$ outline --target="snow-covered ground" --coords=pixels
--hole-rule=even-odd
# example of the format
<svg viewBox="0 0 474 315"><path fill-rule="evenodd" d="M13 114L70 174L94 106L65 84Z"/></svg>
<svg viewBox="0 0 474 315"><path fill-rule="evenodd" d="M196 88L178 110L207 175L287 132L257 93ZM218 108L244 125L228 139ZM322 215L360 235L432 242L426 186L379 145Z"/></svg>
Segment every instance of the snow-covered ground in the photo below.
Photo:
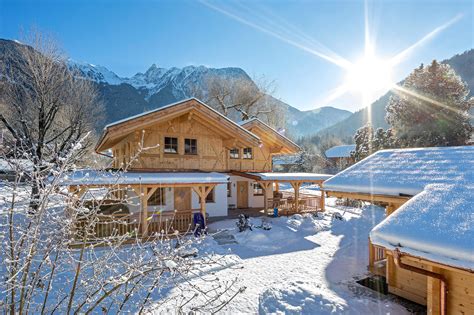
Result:
<svg viewBox="0 0 474 315"><path fill-rule="evenodd" d="M281 313L292 314L404 314L408 312L404 307L396 303L393 298L379 296L372 291L354 282L365 276L368 257L368 236L370 229L384 218L384 209L371 206L363 209L347 208L345 212L329 206L327 212L316 217L311 215L274 218L256 218L251 221L255 226L259 226L263 220L271 225L271 231L258 228L240 233L236 229L235 220L227 220L216 222L210 225L210 231L218 241L222 233L232 235L237 243L218 245L217 241L212 247L218 252L228 252L236 257L231 267L218 270L214 274L222 280L239 279L238 286L246 286L245 290L223 309L223 313ZM343 214L343 221L331 218L334 211ZM224 243L228 243L229 237L223 237ZM335 201L329 200L330 205Z"/></svg>

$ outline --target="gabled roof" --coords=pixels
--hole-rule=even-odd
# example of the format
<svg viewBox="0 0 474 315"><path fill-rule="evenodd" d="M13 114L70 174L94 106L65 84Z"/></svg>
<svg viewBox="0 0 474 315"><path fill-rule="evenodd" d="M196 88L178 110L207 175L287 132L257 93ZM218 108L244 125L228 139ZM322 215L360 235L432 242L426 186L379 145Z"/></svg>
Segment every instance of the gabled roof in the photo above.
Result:
<svg viewBox="0 0 474 315"><path fill-rule="evenodd" d="M474 182L474 146L460 146L458 147L441 147L385 150L379 151L341 172L323 183L326 191L357 193L376 195L400 196L407 195L413 196L422 191L427 184L458 184Z"/></svg>
<svg viewBox="0 0 474 315"><path fill-rule="evenodd" d="M96 146L96 152L101 152L109 148L135 130L163 121L175 118L184 114L192 112L212 123L215 130L224 136L233 137L239 137L239 140L255 146L259 145L260 141L259 137L244 128L201 101L195 98L190 98L133 116L109 124L104 128L104 132Z"/></svg>
<svg viewBox="0 0 474 315"><path fill-rule="evenodd" d="M356 147L355 145L338 145L340 146L335 146L325 151L325 154L327 158L343 158L350 157L351 155L351 151L354 151Z"/></svg>
<svg viewBox="0 0 474 315"><path fill-rule="evenodd" d="M469 184L438 184L428 185L425 190L414 197L407 202L373 229L370 235L372 243L386 248L390 250L397 248L402 252L413 256L455 267L474 270L474 182Z"/></svg>
<svg viewBox="0 0 474 315"><path fill-rule="evenodd" d="M298 145L288 138L264 122L257 118L253 118L251 119L239 122L238 124L247 129L254 132L254 128L260 129L262 132L260 138L283 148L281 153L289 154L293 154L298 152L302 149Z"/></svg>

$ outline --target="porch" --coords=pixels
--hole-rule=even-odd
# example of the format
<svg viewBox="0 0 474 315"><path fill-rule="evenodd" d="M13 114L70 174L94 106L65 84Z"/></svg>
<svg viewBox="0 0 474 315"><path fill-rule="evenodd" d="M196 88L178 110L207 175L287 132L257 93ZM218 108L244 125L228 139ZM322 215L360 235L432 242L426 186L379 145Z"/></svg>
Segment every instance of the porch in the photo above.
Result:
<svg viewBox="0 0 474 315"><path fill-rule="evenodd" d="M217 185L227 183L229 176L218 173L177 173L111 172L83 171L74 173L62 184L68 187L71 197L69 211L73 211L80 206L95 209L88 214L71 213L71 217L75 220L76 224L73 233L78 242L93 242L109 237L151 238L159 236L193 232L194 227L193 216L197 213L201 213L204 219L206 216L206 199L210 193ZM102 197L88 201L89 205L85 204L86 194L94 194L93 190L102 190Z"/></svg>
<svg viewBox="0 0 474 315"><path fill-rule="evenodd" d="M258 183L263 191L264 202L262 211L264 215L272 215L274 210L277 209L280 215L290 215L298 213L321 211L325 211L325 197L322 188L322 183L332 175L308 173L247 173L234 171L230 174L254 180L257 184ZM320 195L306 194L299 192L304 184L315 184L319 186L320 190ZM280 191L280 184L289 184L293 188L293 192L284 191ZM272 197L269 197L269 192L273 192Z"/></svg>

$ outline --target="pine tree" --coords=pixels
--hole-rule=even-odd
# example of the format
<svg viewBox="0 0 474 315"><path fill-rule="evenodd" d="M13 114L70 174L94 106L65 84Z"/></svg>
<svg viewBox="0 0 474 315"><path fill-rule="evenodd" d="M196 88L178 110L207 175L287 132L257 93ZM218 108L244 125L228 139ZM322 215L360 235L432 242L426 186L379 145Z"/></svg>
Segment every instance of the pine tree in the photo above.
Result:
<svg viewBox="0 0 474 315"><path fill-rule="evenodd" d="M393 135L393 133L391 129L384 130L383 128L378 128L375 132L371 125L367 123L367 125L357 130L356 134L354 135L354 139L356 146L356 148L352 155L355 159L357 161L361 160L370 155L380 150L385 149L397 147L397 142Z"/></svg>
<svg viewBox="0 0 474 315"><path fill-rule="evenodd" d="M399 145L405 147L450 146L466 144L470 136L472 129L469 120L469 110L474 105L474 100L468 97L469 91L467 86L448 64L440 64L435 60L427 67L422 65L413 71L404 82L402 87L396 90L394 96L392 96L386 108L387 112L386 119L391 127Z"/></svg>
<svg viewBox="0 0 474 315"><path fill-rule="evenodd" d="M352 154L356 161L362 160L364 158L373 153L372 145L373 143L374 132L373 128L369 123L363 127L359 128L356 132L354 136L354 140L356 145L356 149Z"/></svg>

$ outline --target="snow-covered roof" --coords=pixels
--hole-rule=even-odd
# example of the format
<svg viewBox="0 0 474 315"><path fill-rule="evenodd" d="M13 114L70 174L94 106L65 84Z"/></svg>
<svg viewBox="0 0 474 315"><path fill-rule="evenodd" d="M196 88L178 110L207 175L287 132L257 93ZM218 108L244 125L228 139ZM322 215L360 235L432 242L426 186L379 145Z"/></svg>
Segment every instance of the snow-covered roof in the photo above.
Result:
<svg viewBox="0 0 474 315"><path fill-rule="evenodd" d="M474 182L468 184L438 184L428 185L425 190L411 199L373 229L370 235L372 243L392 250L398 247L401 252L444 264L461 268L474 270Z"/></svg>
<svg viewBox="0 0 474 315"><path fill-rule="evenodd" d="M273 156L272 161L274 166L277 165L289 165L298 163L301 159L301 156L298 154L294 155L285 155Z"/></svg>
<svg viewBox="0 0 474 315"><path fill-rule="evenodd" d="M460 146L458 147L442 147L386 150L379 151L341 172L324 182L324 187L327 191L350 192L396 196L403 195L415 195L423 190L427 184L438 184L474 183L474 146Z"/></svg>
<svg viewBox="0 0 474 315"><path fill-rule="evenodd" d="M229 175L213 172L208 173L202 172L134 172L112 171L84 170L78 170L64 176L61 180L60 184L64 186L85 185L105 185L152 184L199 184L204 183L211 184L228 183Z"/></svg>
<svg viewBox="0 0 474 315"><path fill-rule="evenodd" d="M311 182L312 181L322 181L328 179L334 175L323 174L311 173L288 173L270 172L268 173L247 173L252 176L256 176L260 178L260 180L267 181L294 181L294 180Z"/></svg>
<svg viewBox="0 0 474 315"><path fill-rule="evenodd" d="M351 151L354 151L356 147L355 145L338 145L340 146L335 146L325 151L325 154L327 158L339 158L350 157L351 155L350 156Z"/></svg>

